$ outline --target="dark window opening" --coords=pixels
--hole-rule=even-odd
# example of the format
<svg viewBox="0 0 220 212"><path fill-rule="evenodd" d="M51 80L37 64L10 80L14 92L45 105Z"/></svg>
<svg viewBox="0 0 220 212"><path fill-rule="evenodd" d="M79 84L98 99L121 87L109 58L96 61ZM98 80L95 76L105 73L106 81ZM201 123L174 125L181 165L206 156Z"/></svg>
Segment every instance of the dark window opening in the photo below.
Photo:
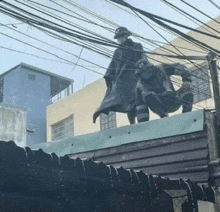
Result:
<svg viewBox="0 0 220 212"><path fill-rule="evenodd" d="M56 123L51 126L53 128L51 129L52 135L52 141L53 141L66 138L69 137L74 136L74 116L72 115L68 117L67 118L62 120L57 123Z"/></svg>
<svg viewBox="0 0 220 212"><path fill-rule="evenodd" d="M101 114L100 117L100 128L101 132L103 130L111 129L112 128L116 128L116 113L114 112L109 112L109 114L108 115L104 114Z"/></svg>
<svg viewBox="0 0 220 212"><path fill-rule="evenodd" d="M210 81L209 78L208 66L206 65L202 67L200 68L202 69L197 69L191 72L192 74L192 84L194 96L194 103L197 103L207 99L211 97Z"/></svg>
<svg viewBox="0 0 220 212"><path fill-rule="evenodd" d="M36 81L34 80L36 80L36 76L32 74L28 74L28 79Z"/></svg>

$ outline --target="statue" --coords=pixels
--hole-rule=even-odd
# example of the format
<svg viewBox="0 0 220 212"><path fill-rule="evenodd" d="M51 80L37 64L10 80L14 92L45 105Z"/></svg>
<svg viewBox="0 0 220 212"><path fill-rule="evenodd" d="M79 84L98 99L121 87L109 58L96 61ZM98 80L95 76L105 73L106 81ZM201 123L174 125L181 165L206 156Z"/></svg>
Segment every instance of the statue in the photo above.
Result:
<svg viewBox="0 0 220 212"><path fill-rule="evenodd" d="M135 123L136 110L135 101L135 88L137 83L137 79L135 75L135 65L137 61L143 58L143 48L141 44L134 42L128 38L132 33L125 27L120 27L116 29L114 39L116 39L121 46L115 50L112 60L104 76L105 82L106 80L107 90L105 96L100 106L93 116L94 124L98 116L102 113L107 114L111 111L127 113L128 118L131 125Z"/></svg>
<svg viewBox="0 0 220 212"><path fill-rule="evenodd" d="M192 110L193 100L193 95L191 85L191 76L189 72L184 65L177 63L160 65L156 66L151 63L148 60L142 59L137 62L136 67L136 75L138 76L138 80L135 93L136 97L136 102L137 118L138 122L143 122L149 120L149 109L151 110L162 118L167 117L169 112L174 112L182 106L182 112L188 112ZM182 77L183 82L181 87L176 92L170 79L170 75L178 75Z"/></svg>

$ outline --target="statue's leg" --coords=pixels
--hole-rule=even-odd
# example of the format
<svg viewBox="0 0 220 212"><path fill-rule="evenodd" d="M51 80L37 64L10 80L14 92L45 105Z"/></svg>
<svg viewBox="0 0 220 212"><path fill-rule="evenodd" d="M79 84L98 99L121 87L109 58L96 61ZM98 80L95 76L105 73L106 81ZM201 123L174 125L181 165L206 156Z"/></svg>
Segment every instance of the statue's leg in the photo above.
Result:
<svg viewBox="0 0 220 212"><path fill-rule="evenodd" d="M127 116L130 124L135 124L135 114L131 112L132 113L127 113Z"/></svg>
<svg viewBox="0 0 220 212"><path fill-rule="evenodd" d="M190 112L192 110L193 100L193 94L191 89L185 89L182 87L178 90L177 91L177 95L178 95L181 102L182 107L182 111L183 113L188 112Z"/></svg>
<svg viewBox="0 0 220 212"><path fill-rule="evenodd" d="M147 106L143 100L142 96L142 92L139 88L137 89L136 90L135 103L136 103L137 119L138 123L148 121L149 119L149 113L148 104Z"/></svg>
<svg viewBox="0 0 220 212"><path fill-rule="evenodd" d="M151 110L155 113L159 115L161 118L165 117L169 116L168 115L162 101L161 100L159 96L160 95L158 95L154 92L148 92L150 93L145 94L145 98L144 99L145 105L148 105Z"/></svg>
<svg viewBox="0 0 220 212"><path fill-rule="evenodd" d="M183 109L182 111L183 113L188 112L190 112L192 110L193 100L193 94L190 92L188 92L183 95L182 96L182 103L183 101L182 105Z"/></svg>

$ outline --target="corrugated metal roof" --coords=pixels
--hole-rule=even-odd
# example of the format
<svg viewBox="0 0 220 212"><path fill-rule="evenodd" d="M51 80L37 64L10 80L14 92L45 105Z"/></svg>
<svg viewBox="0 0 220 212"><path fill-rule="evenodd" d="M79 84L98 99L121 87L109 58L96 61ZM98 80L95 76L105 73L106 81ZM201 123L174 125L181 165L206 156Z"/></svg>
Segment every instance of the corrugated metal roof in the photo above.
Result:
<svg viewBox="0 0 220 212"><path fill-rule="evenodd" d="M154 140L128 144L117 147L113 147L106 149L94 150L89 152L70 154L71 158L81 157L79 158L92 158L93 160L102 162L115 167L122 167L127 169L140 170L147 174L159 175L164 177L188 179L202 183L207 183L209 176L208 166L209 162L209 155L207 136L206 132L196 132L185 135L179 135L167 138L154 139Z"/></svg>

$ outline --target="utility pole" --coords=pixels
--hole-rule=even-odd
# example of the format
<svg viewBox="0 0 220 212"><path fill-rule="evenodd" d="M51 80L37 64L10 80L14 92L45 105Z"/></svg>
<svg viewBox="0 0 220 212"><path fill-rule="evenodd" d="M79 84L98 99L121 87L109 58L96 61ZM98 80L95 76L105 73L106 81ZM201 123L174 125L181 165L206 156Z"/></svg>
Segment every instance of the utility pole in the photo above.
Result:
<svg viewBox="0 0 220 212"><path fill-rule="evenodd" d="M211 77L213 90L214 96L215 107L216 111L217 117L220 117L220 95L219 84L218 75L217 66L216 62L217 64L216 54L212 52L210 52L207 57L208 61L209 68Z"/></svg>
<svg viewBox="0 0 220 212"><path fill-rule="evenodd" d="M220 157L220 145L219 138L220 134L218 129L220 125L220 95L219 84L217 68L216 54L212 52L210 52L207 56L208 63L211 77L213 90L214 96L214 100L216 112L216 122L213 122L212 120L213 131L211 136L212 138L210 142L209 143L209 147L210 157L211 159L215 159ZM209 122L208 120L207 124Z"/></svg>

